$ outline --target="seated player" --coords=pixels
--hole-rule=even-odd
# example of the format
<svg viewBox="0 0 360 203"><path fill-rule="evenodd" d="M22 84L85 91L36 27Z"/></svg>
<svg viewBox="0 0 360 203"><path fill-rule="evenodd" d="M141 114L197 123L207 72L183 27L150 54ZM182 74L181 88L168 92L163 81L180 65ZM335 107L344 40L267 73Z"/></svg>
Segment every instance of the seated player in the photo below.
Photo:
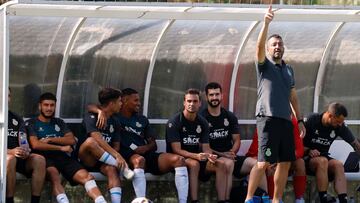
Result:
<svg viewBox="0 0 360 203"><path fill-rule="evenodd" d="M52 185L53 195L55 195L58 203L68 203L69 201L61 182L60 174L73 185L78 183L84 186L89 196L97 203L102 203L106 202L95 182L93 176L88 173L78 161L70 157L69 154L73 151L72 146L76 142L73 134L62 119L54 117L56 102L56 98L54 94L50 93L45 93L40 96L39 103L39 107L40 115L37 117L26 121L27 130L30 137L30 143L34 151L44 156L46 160L46 173L48 178Z"/></svg>

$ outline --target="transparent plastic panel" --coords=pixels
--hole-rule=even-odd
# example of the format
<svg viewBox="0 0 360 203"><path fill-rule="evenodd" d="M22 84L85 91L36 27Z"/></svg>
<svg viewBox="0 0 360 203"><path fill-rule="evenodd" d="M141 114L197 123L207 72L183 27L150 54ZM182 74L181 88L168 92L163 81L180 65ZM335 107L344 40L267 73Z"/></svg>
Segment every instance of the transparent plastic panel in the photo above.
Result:
<svg viewBox="0 0 360 203"><path fill-rule="evenodd" d="M348 109L348 119L353 119L360 120L360 85L359 81L360 75L360 23L349 23L344 25L336 37L329 56L329 60L327 61L324 80L322 86L322 92L320 93L319 106L319 111L323 110L328 103L336 101L343 103Z"/></svg>
<svg viewBox="0 0 360 203"><path fill-rule="evenodd" d="M150 90L149 105L149 118L168 118L181 109L183 102L183 95L186 89L191 88L197 88L202 91L207 83L213 81L219 82L223 87L224 98L223 103L226 108L228 104L229 91L234 63L240 42L251 23L247 22L215 21L176 21L162 39L156 61Z"/></svg>
<svg viewBox="0 0 360 203"><path fill-rule="evenodd" d="M25 117L32 117L37 114L38 104L38 99L41 93L45 91L49 91L56 94L60 68L63 58L64 51L73 29L77 21L76 18L35 17L12 17L10 19L10 86L12 89L12 102L10 106L12 110Z"/></svg>
<svg viewBox="0 0 360 203"><path fill-rule="evenodd" d="M6 39L4 27L3 17L5 14L5 13L4 9L0 9L0 34L1 32L0 41L0 76L1 80L0 85L0 95L3 95L4 88L4 84L2 79L4 75L4 63L3 58L5 51L3 48L4 43L3 45L5 39ZM1 123L5 120L4 118L3 99L0 99L0 123Z"/></svg>
<svg viewBox="0 0 360 203"><path fill-rule="evenodd" d="M131 20L109 19L87 19L80 29L71 52L67 66L64 81L61 108L61 116L67 118L81 118L88 103L97 103L97 93L103 87L112 87L122 89L128 87L136 89L143 98L147 73L152 53L160 33L167 21L159 20Z"/></svg>
<svg viewBox="0 0 360 203"><path fill-rule="evenodd" d="M357 139L360 139L360 125L348 125L348 126L353 134Z"/></svg>
<svg viewBox="0 0 360 203"><path fill-rule="evenodd" d="M284 22L273 22L270 26L268 36L275 33L280 34L283 38L285 46L285 53L283 59L294 68L295 76L295 85L299 99L301 112L305 113L305 114L313 111L314 91L320 61L327 42L332 32L336 25L335 23L312 23L294 22L290 23ZM240 60L239 70L237 74L237 81L235 92L234 112L238 117L240 119L255 119L255 110L257 98L257 83L255 65L255 55L257 38L262 24L260 23L255 31L249 39Z"/></svg>

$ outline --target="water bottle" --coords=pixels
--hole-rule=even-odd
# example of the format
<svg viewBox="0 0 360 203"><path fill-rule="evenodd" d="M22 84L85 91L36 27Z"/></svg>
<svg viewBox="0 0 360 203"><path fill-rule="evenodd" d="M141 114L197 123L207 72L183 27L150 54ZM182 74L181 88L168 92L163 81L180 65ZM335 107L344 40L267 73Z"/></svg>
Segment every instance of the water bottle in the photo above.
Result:
<svg viewBox="0 0 360 203"><path fill-rule="evenodd" d="M25 132L20 131L19 134L19 146L25 150L28 151L30 151L29 142L28 144L27 135Z"/></svg>
<svg viewBox="0 0 360 203"><path fill-rule="evenodd" d="M128 167L124 167L123 171L122 169L122 174L126 179L130 180L134 177L135 173L130 169Z"/></svg>

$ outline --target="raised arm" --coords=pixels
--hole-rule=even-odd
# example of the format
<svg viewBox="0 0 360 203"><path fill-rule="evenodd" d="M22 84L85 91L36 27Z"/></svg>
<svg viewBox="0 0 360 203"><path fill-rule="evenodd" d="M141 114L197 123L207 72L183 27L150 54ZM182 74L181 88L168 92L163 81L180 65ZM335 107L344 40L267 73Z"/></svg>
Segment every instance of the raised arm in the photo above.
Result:
<svg viewBox="0 0 360 203"><path fill-rule="evenodd" d="M261 30L259 34L257 43L256 52L256 58L258 63L263 63L265 60L266 55L265 48L266 40L268 31L268 27L274 16L274 12L272 10L272 6L270 5L264 17L264 22Z"/></svg>

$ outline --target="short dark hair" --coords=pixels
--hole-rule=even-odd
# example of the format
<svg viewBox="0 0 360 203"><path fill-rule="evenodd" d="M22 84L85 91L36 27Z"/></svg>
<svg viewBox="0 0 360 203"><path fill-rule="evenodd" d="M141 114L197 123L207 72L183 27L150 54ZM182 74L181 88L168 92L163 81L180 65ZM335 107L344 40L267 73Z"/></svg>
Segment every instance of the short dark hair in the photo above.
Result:
<svg viewBox="0 0 360 203"><path fill-rule="evenodd" d="M278 39L283 40L281 36L278 34L273 34L269 36L267 40L268 42L271 38L275 38Z"/></svg>
<svg viewBox="0 0 360 203"><path fill-rule="evenodd" d="M206 96L208 94L208 90L211 89L218 89L219 87L220 91L221 92L222 92L222 88L220 84L216 82L211 82L207 84L205 88Z"/></svg>
<svg viewBox="0 0 360 203"><path fill-rule="evenodd" d="M51 100L57 102L56 96L52 93L50 92L46 92L42 94L39 98L39 103L40 103L45 100Z"/></svg>
<svg viewBox="0 0 360 203"><path fill-rule="evenodd" d="M332 114L336 116L337 117L341 116L341 115L345 117L347 117L348 113L346 107L343 105L337 102L334 102L329 104L328 109L327 111Z"/></svg>
<svg viewBox="0 0 360 203"><path fill-rule="evenodd" d="M130 88L126 88L121 90L123 95L124 96L128 96L134 94L139 94L137 93L139 92L134 89Z"/></svg>
<svg viewBox="0 0 360 203"><path fill-rule="evenodd" d="M104 106L108 105L111 101L117 100L118 98L122 96L122 94L120 90L109 87L106 87L99 91L98 95L98 99L101 105Z"/></svg>
<svg viewBox="0 0 360 203"><path fill-rule="evenodd" d="M185 101L185 96L189 94L194 95L198 95L199 97L199 99L201 99L200 96L200 91L199 90L194 88L191 88L187 90L186 91L184 95L184 99Z"/></svg>

